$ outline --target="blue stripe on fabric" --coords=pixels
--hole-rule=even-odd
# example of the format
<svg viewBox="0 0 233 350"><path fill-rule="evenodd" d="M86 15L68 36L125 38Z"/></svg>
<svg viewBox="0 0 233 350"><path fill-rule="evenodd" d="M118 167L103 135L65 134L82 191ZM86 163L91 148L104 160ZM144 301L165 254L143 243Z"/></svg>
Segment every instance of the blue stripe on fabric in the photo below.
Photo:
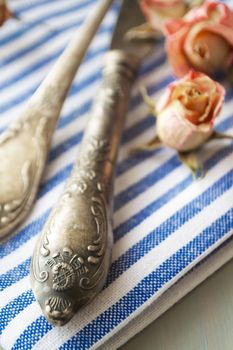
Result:
<svg viewBox="0 0 233 350"><path fill-rule="evenodd" d="M45 223L51 210L52 209L49 209L38 218L21 230L19 234L16 236L10 239L0 246L0 258L2 258L11 253L15 250L19 248L19 247L37 234L41 229L41 228Z"/></svg>
<svg viewBox="0 0 233 350"><path fill-rule="evenodd" d="M11 108L17 104L30 97L30 96L35 90L38 85L36 86L25 94L21 96L21 100L20 97L17 97L13 100L15 101L8 101L5 106L3 104L1 112L3 112L7 110L9 108ZM25 72L25 74L24 75L20 74L21 77L24 77L26 73L27 74L31 73L33 70L32 68L32 71ZM161 57L159 62L155 65L157 66L157 64L159 65L162 58L162 62L164 59L164 57ZM168 77L167 84L171 81L172 81L172 78L170 77ZM43 64L44 63L38 62L37 64L39 68L41 64ZM148 92L151 94L155 93L154 92L152 88L151 91ZM227 95L226 99L226 101L228 97ZM106 29L107 31L110 29ZM56 54L55 57L57 57ZM147 68L149 68L148 66ZM155 66L154 67L155 69ZM10 82L9 83L10 85Z"/></svg>
<svg viewBox="0 0 233 350"><path fill-rule="evenodd" d="M61 27L57 32L52 32L46 33L41 37L36 40L31 44L6 57L2 58L0 58L0 68L4 68L11 64L15 61L17 61L20 59L24 58L25 55L39 48L44 45L48 44L51 40L52 39L57 39L60 35L62 36L65 32L74 28L78 28L78 26L83 22L81 21L77 21L73 22L69 22L66 26ZM100 29L98 33L99 34L110 33L112 28L112 27L103 25ZM5 88L9 86L10 86L9 83L13 85L14 81L12 82L12 78L9 79L1 82L1 88ZM53 57L55 57L65 48L63 47L63 48L58 50L56 56ZM19 78L23 79L24 77L23 76L19 74ZM35 71L37 69L31 69L31 71ZM30 69L30 66L27 66L27 69ZM23 74L23 71L19 72ZM50 61L49 59L48 64Z"/></svg>
<svg viewBox="0 0 233 350"><path fill-rule="evenodd" d="M42 187L42 189L39 193L39 197L46 193L46 192L50 190L61 181L65 179L69 173L71 169L71 165L70 165L63 170L59 172L59 174L52 178L46 185ZM68 142L66 139L65 143L65 147L60 145L56 148L54 152L52 152L51 158L54 159L56 153L57 156L58 154L58 152L65 148L66 151L67 149L67 145L70 140ZM73 138L71 144L74 145L75 143L75 138ZM80 139L81 135L76 139L77 143ZM87 108L91 106L87 104L85 107ZM73 117L71 114L69 119ZM139 126L138 130L142 129ZM124 139L128 139L127 137ZM136 126L132 127L135 128L135 127Z"/></svg>
<svg viewBox="0 0 233 350"><path fill-rule="evenodd" d="M37 234L45 223L50 212L51 208L44 213L38 218L24 228L14 237L8 240L4 245L0 246L0 259L8 255L25 243L32 237ZM60 172L44 185L40 187L39 193L39 197L41 197L63 181L68 177L72 169L72 163L63 168ZM150 157L148 155L141 157L139 157L142 162L146 157ZM138 156L136 159L138 163Z"/></svg>
<svg viewBox="0 0 233 350"><path fill-rule="evenodd" d="M163 148L159 149L158 149L152 152L141 152L123 160L119 163L118 164L116 170L116 175L119 176L123 175L126 172L132 168L138 165L144 161L150 158L154 158L158 152L159 153L162 149Z"/></svg>
<svg viewBox="0 0 233 350"><path fill-rule="evenodd" d="M11 350L15 349L20 350L29 350L40 340L41 336L41 334L45 334L53 328L51 324L48 323L44 316L41 316L29 326L27 328L24 332L25 338L23 337L18 338L16 342ZM32 330L36 331L32 334L31 332Z"/></svg>
<svg viewBox="0 0 233 350"><path fill-rule="evenodd" d="M8 87L15 84L15 82L18 82L35 72L39 69L45 66L49 63L55 61L63 51L64 48L59 48L58 50L47 56L37 61L31 65L27 67L19 73L8 79L0 84L2 90L6 87ZM13 97L0 105L0 112L3 113L9 110L19 104L30 98L31 96L39 86L40 82L38 82L18 95ZM106 52L108 47L107 45L89 50L84 59L84 63L86 63ZM85 89L88 85L80 85L80 87L75 88L75 83L68 97L72 96L80 91ZM89 79L91 80L93 75L93 80L101 77L101 70L97 70L90 75L85 76L84 80ZM163 58L161 57L155 61L153 65L154 69L160 65ZM108 33L112 32L110 27L104 27L102 32ZM164 81L162 87L173 79L170 77ZM153 90L149 90L150 93L153 93ZM155 89L158 91L159 87ZM83 102L86 104L88 101Z"/></svg>
<svg viewBox="0 0 233 350"><path fill-rule="evenodd" d="M145 131L151 127L154 127L154 118L149 116L140 121L136 123L131 127L129 128L123 133L122 144L124 144L130 141L135 137L139 135L144 131ZM51 152L49 157L49 161L52 161L70 148L68 148L68 143L72 147L76 146L80 142L83 133L79 131L79 133L71 137L64 142L55 147ZM148 153L143 153L124 160L118 165L117 170L117 175L121 175L124 172L135 166L148 157L152 156ZM39 197L43 196L47 192L46 188L51 189L53 187L52 183L57 184L57 176L61 179L60 172L63 172L63 168L45 183L43 187L42 192L40 192ZM91 103L87 103L87 105L82 109L82 113L87 113L90 108ZM225 129L221 127L221 124L219 124L219 130L220 128L223 132ZM140 100L139 95L138 97L137 104L139 104ZM73 113L67 118L71 118L74 114ZM72 164L68 164L69 168L73 165ZM231 117L230 119L233 124L233 120ZM61 118L61 123L63 120ZM65 178L63 176L63 181ZM136 104L133 106L136 107Z"/></svg>
<svg viewBox="0 0 233 350"><path fill-rule="evenodd" d="M27 23L22 23L21 22L19 27L18 25L14 32L8 33L10 34L5 33L4 37L0 38L0 44L2 50L3 46L8 44L13 41L19 38L29 31L41 24L41 23L50 19L51 19L63 16L67 14L73 13L77 11L77 12L81 9L88 8L90 4L94 4L92 0L86 0L84 3L72 5L71 7L67 7L53 12L49 14L44 14L38 18L34 19L33 22Z"/></svg>
<svg viewBox="0 0 233 350"><path fill-rule="evenodd" d="M32 10L36 8L38 8L42 6L44 7L46 4L51 5L51 0L39 0L39 1L27 3L22 5L23 4L17 3L16 5L16 3L14 4L15 8L14 9L18 12L26 13L27 12ZM81 5L81 6L87 2L87 0L79 1L79 5ZM63 0L59 2L64 2L64 6L66 2L66 1ZM58 2L58 0L55 1Z"/></svg>
<svg viewBox="0 0 233 350"><path fill-rule="evenodd" d="M145 182L142 179L137 185L130 187L128 193L132 193L134 197L140 193L145 191L148 188L143 188L144 183L149 183L148 187L153 185L162 177L166 176L170 172L176 169L177 166L180 166L180 163L177 157L172 157L170 160L160 167L158 171L156 170L149 175L145 178ZM17 282L28 274L29 270L29 261L28 259L16 267L10 270L5 274L0 275L0 290L2 290ZM121 205L122 205L130 201L132 198L121 198ZM47 216L47 215L43 217L42 224L38 226L38 230L40 231ZM140 218L141 218L141 213L135 216L134 222ZM122 226L127 228L128 220L125 225L123 223ZM125 197L125 192L123 192L124 196ZM30 226L33 228L34 230L34 226ZM164 198L164 202L166 201ZM174 197L174 191L173 194ZM30 230L30 228L27 229ZM122 233L122 228L121 231Z"/></svg>
<svg viewBox="0 0 233 350"><path fill-rule="evenodd" d="M188 187L192 182L191 176L187 176L186 178L171 189L170 189L154 201L147 205L143 209L136 213L114 229L114 237L116 241L123 237L125 234L133 229L137 226L146 218L157 211L163 206L169 202L170 200L174 198ZM205 170L208 171L213 167L221 160L228 156L229 154L233 152L233 144L229 145L229 146L219 150L219 152L215 154L205 162ZM168 173L163 174L163 178L169 175ZM173 157L174 161L178 158ZM178 165L182 166L181 163Z"/></svg>
<svg viewBox="0 0 233 350"><path fill-rule="evenodd" d="M73 109L70 113L65 116L62 116L59 120L57 125L57 129L61 129L68 125L80 117L84 115L90 110L92 103L92 101L91 100L87 100L77 108ZM93 83L96 81L92 81Z"/></svg>
<svg viewBox="0 0 233 350"><path fill-rule="evenodd" d="M64 117L60 119L57 127L60 128L65 126L74 120L79 116L87 112L89 109L91 105L91 100L88 100L76 110L72 111L69 115ZM20 98L18 98L13 101L11 101L9 108L13 107L18 103L16 102L21 103ZM77 90L75 85L74 85L71 90L70 95L77 93L79 88L79 84L77 88ZM161 58L154 62L152 67L155 68L159 66ZM139 96L135 98L138 101L132 101L131 106L132 107L135 103L135 102L139 103L140 98ZM83 81L81 87L88 87L89 85L88 83L86 84L85 85ZM157 86L156 91L160 88L166 83L164 82L163 81L162 85ZM94 83L94 78L98 79L96 75L89 83ZM29 92L29 96L26 96L25 99L31 95L34 91L35 90L33 90ZM88 54L86 60L88 60L89 59ZM89 53L90 57L93 53Z"/></svg>
<svg viewBox="0 0 233 350"><path fill-rule="evenodd" d="M59 121L57 127L59 129L65 127L79 117L85 114L89 111L92 104L92 99L87 99L82 105L75 109L67 115L62 117ZM153 86L149 86L149 92L152 93L158 92L158 91L166 86L172 79L171 75L165 79ZM132 99L130 105L130 111L137 106L142 102L141 97L138 92ZM97 72L93 73L91 84L101 78L101 72ZM77 99L79 90L74 84L74 87L71 89L70 96L77 94ZM162 56L159 59L155 61L153 65L153 69L158 68L160 64L160 60L162 60ZM138 130L137 132L133 131L134 125L131 130L129 127L129 133L135 133L135 135L138 135ZM152 119L150 122L146 122L147 127L150 127L152 124ZM138 125L139 131L142 127L141 120ZM80 84L80 91L84 85L83 80ZM124 139L127 138L124 132L123 137L123 143L128 140L124 141ZM90 84L88 84L84 86L87 88Z"/></svg>
<svg viewBox="0 0 233 350"><path fill-rule="evenodd" d="M59 153L58 149L57 152L57 154L55 151L56 155L55 153L55 158ZM71 143L73 146L75 143L74 139L72 144L72 141ZM26 347L26 343L25 341L25 345ZM60 145L59 144L59 146L60 146ZM72 147L72 146L71 145L71 147ZM61 147L61 149L62 149L62 148ZM38 329L38 328L37 327L37 329ZM23 346L23 348L24 348L24 347Z"/></svg>
<svg viewBox="0 0 233 350"><path fill-rule="evenodd" d="M130 141L135 137L139 135L144 131L149 128L153 126L154 121L154 117L147 117L134 124L134 125L126 130L123 134L122 141L122 145ZM72 147L78 145L82 138L83 132L79 132L62 143L52 149L49 156L49 161L53 161L55 159L63 153ZM48 192L47 187L50 191L58 182L58 179L63 180L66 178L66 174L70 173L70 170L73 164L69 164L64 168L60 170L42 186L41 190L38 195L40 199L44 194ZM76 112L72 111L67 117L60 119L59 123L58 128L63 127L69 123L73 120L82 115L87 113L90 109L91 105L91 99L75 111ZM132 166L137 164L141 161L146 160L144 159L150 155L147 154L136 155L136 158L126 159L121 166L121 163L119 164L117 172L119 175L123 173L123 168L128 170ZM141 99L139 93L134 99L131 105L131 110L141 103ZM165 86L166 82L162 82L161 84L157 84L153 89L157 91L158 90ZM69 170L63 170L67 168L67 166ZM70 147L67 146L70 145Z"/></svg>
<svg viewBox="0 0 233 350"><path fill-rule="evenodd" d="M143 129L143 124L147 127L151 127L154 119L150 118L140 122L127 130L127 131L123 136L123 144L139 134ZM80 140L82 134L78 134L77 137L75 136L72 137L56 147L52 150L49 157L50 161L54 160L56 156L60 155L62 150L63 152L68 150L68 143L72 146L77 145ZM76 113L72 112L65 118L60 119L60 127L64 127L66 124L72 120L77 118L76 114L80 115L87 112L89 109L92 101L89 101L76 111ZM62 170L55 176L57 177L50 179L50 182L45 185L42 189L41 194L39 192L39 197L44 194L47 188L50 189L52 188L52 184L56 184L58 183L57 179L63 179L66 177L61 177L59 173L68 174ZM134 107L139 104L141 100L138 94L132 103L130 107ZM81 82L82 86L88 85L91 81ZM160 84L155 87L157 91L163 86ZM155 64L156 66L160 63L156 60ZM79 88L77 84L73 89Z"/></svg>
<svg viewBox="0 0 233 350"><path fill-rule="evenodd" d="M35 298L32 292L32 290L28 290L16 298L0 310L0 335L6 327L19 313L25 309L25 303L27 306L31 304L35 301Z"/></svg>
<svg viewBox="0 0 233 350"><path fill-rule="evenodd" d="M91 100L88 100L80 107L76 110L72 111L67 117L63 117L59 120L58 129L65 126L74 120L79 116L84 113L86 113L89 109L91 104ZM92 83L98 80L102 73L97 73L92 79L89 77L86 82L81 82L77 85L78 86L74 85L71 90L70 95L71 96L77 93L81 90L79 87L86 88ZM165 87L168 83L172 81L172 77L168 76L162 81L158 84L154 86L153 85L149 87L149 93L152 94ZM2 113L9 108L15 107L16 104L21 102L19 97L18 97L12 101L8 101L6 104L2 106ZM140 99L141 101L140 95L136 95L132 100L131 109L134 105L139 104ZM33 90L28 91L25 96L21 96L21 100L29 98L32 93L36 90L37 85ZM89 56L87 55L86 61L92 58L96 54L100 54L106 50L102 49L104 50L97 52L93 54L92 51ZM151 68L155 68L154 69L160 65L160 61L163 60L163 56L155 62ZM227 94L226 101L230 98L231 94ZM150 127L152 125L151 123L147 125ZM144 127L146 130L146 123Z"/></svg>
<svg viewBox="0 0 233 350"><path fill-rule="evenodd" d="M91 105L91 100L89 99L84 102L81 106L71 112L67 116L63 116L59 121L57 127L59 129L64 127L88 111ZM70 91L69 96L70 97L76 94L81 90L89 86L100 79L101 75L101 71L96 71L90 76L85 77L84 79L73 85ZM10 109L15 107L15 106L23 101L27 100L35 91L39 84L38 84L26 91L21 94L21 96L14 97L10 100L0 106L0 112L4 112ZM149 87L149 92L152 93L156 92L160 89L166 86L167 83L171 81L172 77L169 77L154 86ZM107 48L102 48L92 52L88 52L84 61L87 62L97 55L101 54L105 52ZM132 100L131 104L131 108L139 104L142 99L138 93ZM160 65L160 58L155 61L153 67L155 68Z"/></svg>
<svg viewBox="0 0 233 350"><path fill-rule="evenodd" d="M137 164L142 160L146 158L144 157L148 157L148 155L141 154L143 155L137 155L137 157L133 157L129 160L122 161L124 162L118 166L118 173L119 175L123 173L125 171L129 169L129 166L133 166ZM21 241L21 234L20 234L16 237L14 237L14 244L10 239L9 244L3 247L0 247L0 256L4 256L8 254L19 246L17 242L19 238L19 242L22 244L25 243L25 240ZM50 190L51 188L59 183L68 175L71 169L71 165L68 165L65 169L59 172L58 176L54 177L51 181L50 183L46 184L47 189ZM10 252L8 248L12 245L12 249ZM40 222L40 220L37 220L36 223ZM29 239L30 235L29 237L26 239Z"/></svg>
<svg viewBox="0 0 233 350"><path fill-rule="evenodd" d="M23 244L29 239L33 236L38 233L42 226L44 224L48 214L44 214L41 216L32 223L27 226L21 231L20 231L18 235L9 240L6 244L0 246L0 257L2 258L9 254ZM69 174L72 168L72 164L69 164L61 171L51 179L45 185L40 187L39 195L43 195L61 182L64 181ZM144 155L138 155L134 157L127 161L123 161L119 166L118 176L120 175L125 171L129 170L129 165L134 166L147 158L154 156L150 154ZM224 152L226 152L225 156L231 152L231 146L224 148L212 158L214 159L222 159L218 157L224 156Z"/></svg>
<svg viewBox="0 0 233 350"><path fill-rule="evenodd" d="M157 211L170 200L186 189L192 182L192 176L187 176L184 180L177 184L174 188L169 190L164 194L137 213L128 219L114 230L114 235L115 241L121 238L128 232L140 224L144 219L148 217L153 213ZM27 275L28 261L26 260L15 268L10 270L5 274L0 276L0 285L2 290L8 287ZM206 162L206 170L210 170L210 168L216 165L218 161L223 159L231 153L233 152L233 143L228 147L226 147L215 154ZM180 164L176 156L170 159L167 164L161 166L158 172L161 177L167 176L171 171L176 169ZM137 185L136 185L129 188L130 198L122 198L122 205L132 200L131 192L137 193ZM36 221L38 233L40 231L48 215L48 211L45 216L44 214L41 220ZM152 172L152 175L149 181L151 182L151 186L155 184L159 179L156 173ZM31 227L33 231L36 235L35 227L31 224L26 231L28 235ZM118 269L118 262L114 262L111 269L116 270ZM212 190L212 187L202 194L203 197ZM141 188L141 193L146 189ZM139 188L141 185L141 181L139 181ZM194 200L189 206L196 202ZM24 235L21 239L25 239ZM113 267L115 263L117 267ZM123 265L120 261L120 265L123 266ZM210 195L210 202L212 197ZM184 212L187 209L183 209ZM175 215L181 215L180 213ZM172 218L169 220L173 220L173 216Z"/></svg>
<svg viewBox="0 0 233 350"><path fill-rule="evenodd" d="M226 118L225 120L220 123L219 123L217 127L218 131L223 132L224 132L228 129L232 128L233 126L233 119L231 116L230 118Z"/></svg>
<svg viewBox="0 0 233 350"><path fill-rule="evenodd" d="M150 128L154 128L155 126L155 118L151 116L149 116L139 121L129 128L128 128L126 132L124 132L122 138L121 142L123 145L130 141L149 129ZM138 102L137 105L139 104L139 101L136 102ZM136 108L136 104L135 102L135 106Z"/></svg>
<svg viewBox="0 0 233 350"><path fill-rule="evenodd" d="M25 68L18 73L14 74L14 76L7 79L1 82L0 86L1 90L3 90L15 84L15 82L20 81L24 79L28 76L40 69L54 60L61 54L66 46L64 43L63 46L58 49L45 57L41 58ZM19 58L18 56L23 54L29 48L23 49L15 53L10 57L5 58L6 61L0 62L0 67L2 68L6 66L6 64L10 63L11 61ZM103 48L97 47L99 48L93 48L89 50L84 61L84 62L88 60L93 59L100 53L98 52L103 52ZM163 55L156 60L146 66L146 70L150 70L157 67L163 63L165 55ZM112 30L112 26L103 25L99 30L98 34L110 34ZM33 47L29 47L34 50L38 44L38 43L33 42ZM106 51L108 45L105 43L104 47ZM54 34L49 33L49 37ZM34 84L35 87L39 84ZM45 43L44 41L41 42ZM63 34L63 32L60 33Z"/></svg>
<svg viewBox="0 0 233 350"><path fill-rule="evenodd" d="M78 349L82 350L90 348L93 345L133 313L149 299L155 295L166 283L170 281L186 267L219 240L233 228L233 209L231 209L209 226L198 236L183 247L170 257L151 273L145 277L131 290L113 305L106 310L60 347L60 350ZM23 346L27 343L25 350L29 350L47 333L53 328L42 315L35 321L22 333L13 346L12 350L21 350Z"/></svg>
<svg viewBox="0 0 233 350"><path fill-rule="evenodd" d="M122 141L122 145L130 141L135 137L139 135L144 131L145 131L154 125L154 118L149 116L140 121L136 123L131 127L128 128L123 134ZM80 142L83 132L79 132L79 133L69 138L64 142L60 144L52 149L49 156L49 160L53 161L57 156L71 148L67 148L67 144L70 143L71 147L76 146ZM91 105L91 100L88 100L80 107L73 111L65 117L60 119L58 124L58 128L63 127L68 124L82 115L87 113L90 109ZM131 110L137 106L141 103L141 98L138 93L133 99L129 109ZM149 90L157 91L165 86L166 86L167 80L165 80L153 87ZM77 85L76 85L70 94L74 94L73 90L76 91ZM171 81L171 76L167 79ZM84 81L80 85L84 86ZM96 81L93 78L92 82ZM98 80L98 77L95 79Z"/></svg>
<svg viewBox="0 0 233 350"><path fill-rule="evenodd" d="M131 266L145 255L156 246L158 245L179 228L183 226L188 221L193 218L225 192L231 188L233 184L233 169L232 169L201 194L195 198L175 213L155 229L148 234L141 240L132 246L111 265L106 285L110 284ZM183 184L187 183L188 179L184 179ZM189 177L191 184L191 174Z"/></svg>
<svg viewBox="0 0 233 350"><path fill-rule="evenodd" d="M22 263L10 270L6 273L0 275L0 291L2 291L6 288L17 282L21 279L28 275L30 270L30 264L31 258L28 258Z"/></svg>
<svg viewBox="0 0 233 350"><path fill-rule="evenodd" d="M52 51L54 52L48 55L47 55L31 65L26 67L25 69L20 70L20 72L15 74L11 77L7 78L5 81L1 81L0 86L1 90L3 90L6 88L10 87L16 83L29 76L56 59L63 52L65 45L63 47L58 49L59 50ZM20 99L20 101L24 101L24 100L23 96L30 96L31 92L32 91L36 91L34 90L38 87L38 83L33 85L35 86L30 88L29 90L28 88L29 94L24 91L23 94L16 97L14 95L14 98ZM7 110L4 106L4 103L3 106L1 110L1 112L3 112ZM12 104L11 100L8 100L5 104ZM20 97L20 96L22 96L21 100Z"/></svg>
<svg viewBox="0 0 233 350"><path fill-rule="evenodd" d="M154 213L160 209L172 199L185 190L192 182L192 178L189 176L184 179L184 180L180 182L175 186L167 191L162 195L141 210L137 212L132 216L118 226L114 230L114 236L115 242L121 238L149 217ZM177 157L173 157L174 162L178 163L175 168L170 171L175 170L178 166L182 166L179 162ZM168 173L163 173L162 178L168 177Z"/></svg>
<svg viewBox="0 0 233 350"><path fill-rule="evenodd" d="M157 245L158 245L165 239L186 222L203 210L203 208L207 206L231 187L233 175L233 170L231 170L208 189L185 206L179 211L165 221L158 227L146 236L122 255L111 265L107 281L105 288L137 261ZM176 191L171 190L173 196L177 195L183 191L192 181L192 177L188 176L185 180L181 182L180 187L175 189ZM209 166L214 166L217 159L217 155L209 159ZM8 281L11 280L14 284L14 278L15 270L9 272ZM159 209L154 202L154 211ZM190 210L193 206L197 210L193 211ZM141 213L139 213L138 218L140 218ZM186 217L186 213L188 213L188 217ZM25 268L20 266L20 269ZM219 156L222 157L223 153ZM25 308L27 305L25 302Z"/></svg>
<svg viewBox="0 0 233 350"><path fill-rule="evenodd" d="M46 185L41 186L41 187L38 194L38 198L40 198L46 194L47 192L51 191L54 187L58 186L61 182L65 181L66 177L67 179L73 167L73 164L67 164L60 172L51 178L52 181L49 181L44 184ZM1 249L0 251L0 257L1 255Z"/></svg>
<svg viewBox="0 0 233 350"><path fill-rule="evenodd" d="M136 123L131 127L126 130L123 134L122 141L122 145L130 141L135 137L139 135L144 131L154 126L154 117L149 116ZM54 160L55 158L68 149L66 144L70 143L71 147L75 146L79 143L82 136L82 131L77 136L72 136L64 142L64 147L62 143L55 147L51 152L49 158L50 161ZM61 118L59 123L58 128L63 127L69 123L73 120L82 115L87 113L90 109L91 105L91 100L90 100L76 110L71 112L67 117ZM169 81L173 78L169 77L165 80L155 86L151 86L150 89L154 93L166 86L168 79ZM132 101L130 107L130 111L141 103L141 98L139 94L137 94ZM126 159L124 165L118 167L117 172L120 174L125 165L129 164L129 159ZM225 121L219 124L218 128L224 131L224 128L231 124L228 120L228 124L222 127L222 123L225 123ZM145 153L143 153L141 158L143 158ZM133 156L130 160L134 160ZM233 118L231 119L233 124Z"/></svg>
<svg viewBox="0 0 233 350"><path fill-rule="evenodd" d="M170 158L168 161L163 164L158 168L148 174L135 184L133 184L127 187L127 189L123 191L116 196L114 200L114 210L119 210L122 206L124 202L124 204L129 202L135 198L141 193L144 192L153 185L155 184L166 176L173 171L179 166L180 166L180 161L177 156Z"/></svg>
<svg viewBox="0 0 233 350"><path fill-rule="evenodd" d="M39 86L40 82L38 83L28 89L24 91L19 95L15 96L4 103L0 104L0 114L5 112L19 104L29 99L33 94ZM82 89L86 88L87 86L101 78L101 72L98 71L93 74L89 76L86 76L83 80L78 83L74 84L73 85L70 91L69 96L70 97L72 96ZM27 68L24 73L24 76L32 74L34 70L39 68L45 64L47 64L49 60L53 61L56 58L61 54L63 50L59 50L59 52L54 53L48 57L44 58L34 66L32 70ZM106 52L108 46L104 46L106 47L99 48L94 51L89 52L85 58L85 62L87 62L93 58ZM16 77L17 82L18 77ZM11 82L8 83L11 84ZM21 72L20 75L21 77Z"/></svg>
<svg viewBox="0 0 233 350"><path fill-rule="evenodd" d="M53 148L49 156L49 161L53 161L54 160L63 153L69 150L73 147L79 144L82 138L83 134L83 132L80 132L76 134L67 139L66 141ZM40 193L40 198L42 195L42 193Z"/></svg>
<svg viewBox="0 0 233 350"><path fill-rule="evenodd" d="M3 257L9 254L16 249L22 244L26 242L30 237L38 232L36 229L36 233L34 230L31 230L30 227L28 232L27 231L28 227L27 227L20 232L17 236L12 239L8 241L8 243L1 247L0 248L0 257ZM57 185L67 177L71 170L72 165L70 164L67 166L42 187L39 193L44 193L52 188ZM132 157L130 160L126 160L121 163L118 168L118 175L120 175L125 171L127 171L130 167L140 163L142 161L147 157L151 157L151 155L146 155L142 154L144 155L137 155L136 157ZM38 227L38 223L40 223L40 219L39 219L34 222L36 227ZM32 227L33 227L33 223L28 226ZM42 189L46 187L46 191ZM41 221L44 223L44 220ZM26 232L28 233L26 234L24 233ZM44 218L44 213L43 216Z"/></svg>
<svg viewBox="0 0 233 350"><path fill-rule="evenodd" d="M127 131L123 133L122 144L122 145L125 144L142 133L142 132L147 130L149 127L153 127L154 125L154 118L148 117L136 123L131 127L127 129ZM83 135L83 131L81 131L67 139L52 149L49 155L49 162L53 161L54 160L62 154L67 151L71 148L78 145L79 144L81 140ZM47 187L47 184L50 189L52 188L52 184L56 178L58 176L59 176L60 171L54 175L54 177L49 179L43 186L42 190L39 194L39 198L43 196L47 191L46 189ZM87 104L85 110L87 107L87 109L86 113L90 108L90 104ZM142 160L145 160L145 153L142 158ZM73 165L71 164L68 166L70 167ZM63 169L61 169L61 172L63 172Z"/></svg>
<svg viewBox="0 0 233 350"><path fill-rule="evenodd" d="M145 277L129 292L95 319L91 322L59 348L59 350L63 350L78 349L83 350L89 348L101 339L133 313L148 300L156 294L166 283L170 281L220 239L233 228L233 209L230 209L228 212L219 218L202 232L202 233L174 254L151 273ZM16 344L20 344L26 334L22 334L21 342L19 338ZM14 347L13 350L19 349L18 347ZM101 329L101 331L96 331Z"/></svg>

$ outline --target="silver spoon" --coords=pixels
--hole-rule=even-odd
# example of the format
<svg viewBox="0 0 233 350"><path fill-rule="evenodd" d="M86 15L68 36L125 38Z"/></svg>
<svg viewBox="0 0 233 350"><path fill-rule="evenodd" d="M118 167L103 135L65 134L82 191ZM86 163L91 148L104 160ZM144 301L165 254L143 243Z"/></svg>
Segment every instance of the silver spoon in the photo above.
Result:
<svg viewBox="0 0 233 350"><path fill-rule="evenodd" d="M42 176L55 127L62 107L72 82L90 43L102 20L113 0L101 0L91 14L82 27L76 33L70 43L62 54L58 59L50 72L28 102L22 116L12 123L8 129L0 135L0 239L12 231L27 215L30 210L38 190L38 187Z"/></svg>

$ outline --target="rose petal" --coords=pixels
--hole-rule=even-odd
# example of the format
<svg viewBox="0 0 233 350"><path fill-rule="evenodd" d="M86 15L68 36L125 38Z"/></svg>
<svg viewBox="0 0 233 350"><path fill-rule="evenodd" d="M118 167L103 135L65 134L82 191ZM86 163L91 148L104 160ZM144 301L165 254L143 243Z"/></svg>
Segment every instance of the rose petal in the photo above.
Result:
<svg viewBox="0 0 233 350"><path fill-rule="evenodd" d="M161 141L168 146L173 148L179 151L187 151L192 150L198 147L209 138L213 131L211 125L206 125L204 129L189 122L184 116L185 110L182 114L182 105L178 101L174 101L171 105L166 108L157 118L157 133Z"/></svg>
<svg viewBox="0 0 233 350"><path fill-rule="evenodd" d="M180 77L186 74L192 65L196 68L210 73L217 68L227 68L232 63L233 59L233 12L224 4L216 2L205 2L203 5L190 11L182 20L173 19L166 23L166 47L170 62L174 72L178 77ZM214 48L214 37L210 37L210 46L211 52L218 51L215 57L210 52L209 63L206 58L202 60L200 55L195 52L195 46L198 42L198 36L205 32L215 34L224 41L216 40L216 50Z"/></svg>
<svg viewBox="0 0 233 350"><path fill-rule="evenodd" d="M205 74L193 71L191 71L181 79L169 85L162 96L159 100L158 104L160 108L157 108L158 113L157 118L157 130L158 136L163 143L180 151L186 151L195 149L205 142L209 138L213 131L213 127L214 121L221 109L223 103L225 91L223 87Z"/></svg>

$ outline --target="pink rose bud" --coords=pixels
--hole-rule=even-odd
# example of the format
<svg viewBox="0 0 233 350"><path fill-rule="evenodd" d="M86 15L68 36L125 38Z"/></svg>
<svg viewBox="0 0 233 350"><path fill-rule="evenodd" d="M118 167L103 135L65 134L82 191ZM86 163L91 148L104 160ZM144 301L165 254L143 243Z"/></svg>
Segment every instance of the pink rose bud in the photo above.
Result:
<svg viewBox="0 0 233 350"><path fill-rule="evenodd" d="M173 18L180 18L185 14L187 6L186 5L185 1L181 0L141 0L140 4L143 12L147 18L152 27L156 30L161 30L162 32L166 21L167 20Z"/></svg>
<svg viewBox="0 0 233 350"><path fill-rule="evenodd" d="M205 74L192 71L190 71L184 78L170 84L158 102L157 107L157 123L156 125L158 138L166 145L182 152L194 150L200 146L212 135L214 120L220 112L224 99L225 91L223 87Z"/></svg>
<svg viewBox="0 0 233 350"><path fill-rule="evenodd" d="M8 8L5 0L0 0L0 26L2 26L7 19L11 17L11 13Z"/></svg>
<svg viewBox="0 0 233 350"><path fill-rule="evenodd" d="M176 76L181 77L188 72L191 67L208 74L211 74L219 70L226 69L233 63L233 12L225 4L218 2L205 2L202 6L195 8L189 12L184 18L179 20L175 19L167 21L165 31L167 39L166 45L169 58L171 65Z"/></svg>

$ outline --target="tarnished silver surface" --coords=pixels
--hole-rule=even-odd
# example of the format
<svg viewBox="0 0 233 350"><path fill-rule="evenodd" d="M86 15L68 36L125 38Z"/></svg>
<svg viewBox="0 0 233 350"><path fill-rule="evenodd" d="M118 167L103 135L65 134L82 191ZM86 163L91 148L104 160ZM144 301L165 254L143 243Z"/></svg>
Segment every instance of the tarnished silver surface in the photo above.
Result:
<svg viewBox="0 0 233 350"><path fill-rule="evenodd" d="M48 150L49 150L52 136L63 104L75 74L96 31L107 10L112 2L112 0L101 0L92 14L77 33L39 88L29 101L22 116L8 128L5 132L0 135L0 216L0 239L10 232L19 223L23 220L28 213L35 198L43 171L46 162Z"/></svg>
<svg viewBox="0 0 233 350"><path fill-rule="evenodd" d="M79 152L79 157L65 187L64 192L51 214L36 245L31 266L31 282L34 293L47 319L52 323L62 325L69 321L76 311L82 306L90 302L103 287L107 276L111 258L112 236L112 203L114 171L119 143L123 127L132 85L136 75L141 58L151 50L152 44L135 42L125 45L126 50L113 50L107 54L103 71L103 82L97 94ZM127 20L129 14L134 20L136 25L144 20L139 10L136 0L125 0L123 5L116 31L121 24L121 19ZM113 48L115 40L120 41L114 34Z"/></svg>

